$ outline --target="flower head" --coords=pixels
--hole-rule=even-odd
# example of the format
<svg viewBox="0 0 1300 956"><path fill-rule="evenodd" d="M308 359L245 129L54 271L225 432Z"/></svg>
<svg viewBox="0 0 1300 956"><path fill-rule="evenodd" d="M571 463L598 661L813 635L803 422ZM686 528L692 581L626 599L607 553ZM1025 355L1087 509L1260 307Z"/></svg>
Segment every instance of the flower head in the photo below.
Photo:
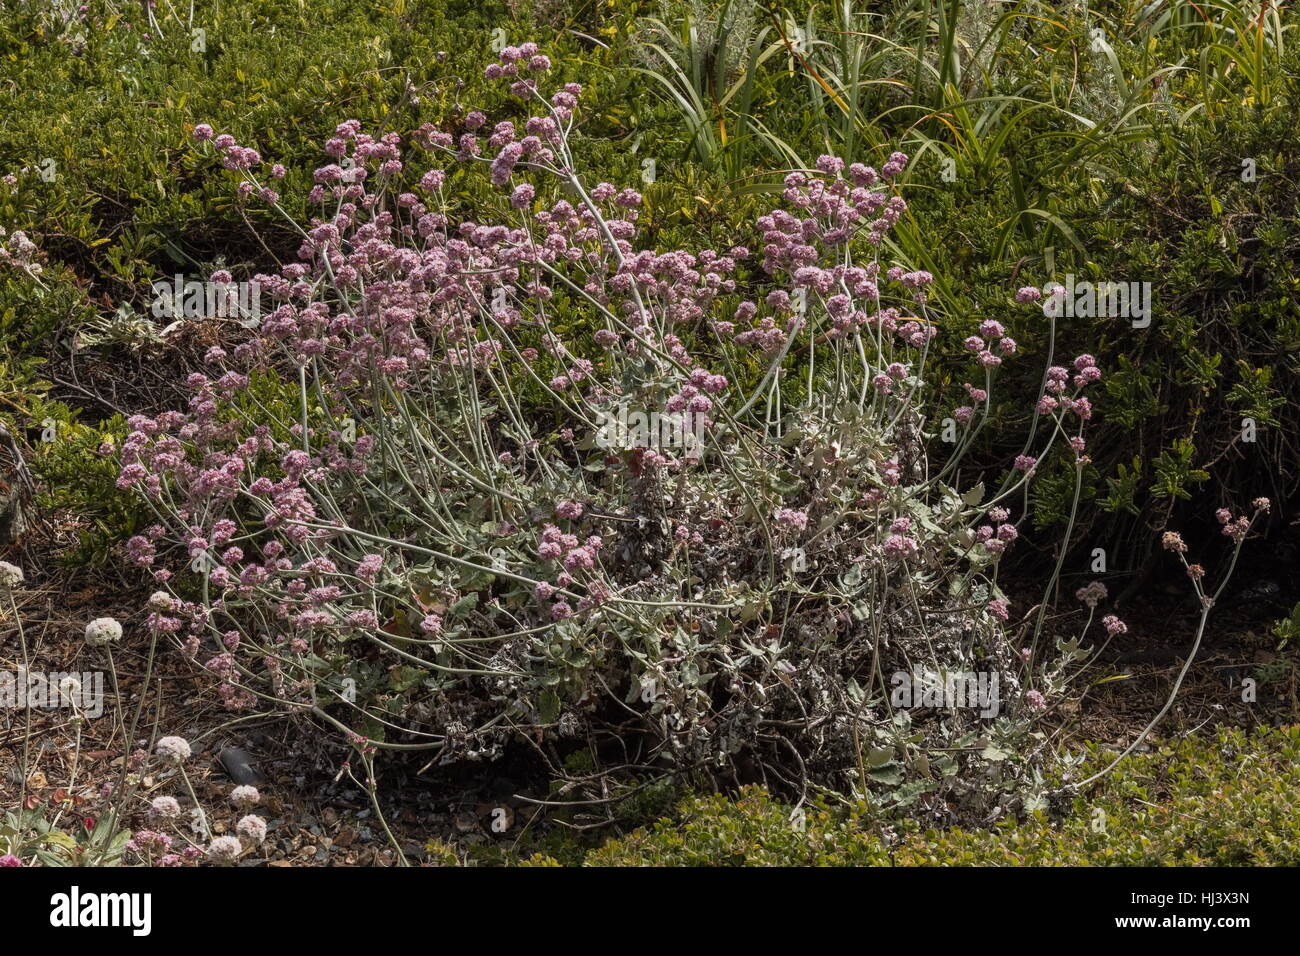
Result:
<svg viewBox="0 0 1300 956"><path fill-rule="evenodd" d="M239 856L243 849L241 842L238 838L231 836L221 836L212 840L207 849L207 857L217 863L231 863Z"/></svg>
<svg viewBox="0 0 1300 956"><path fill-rule="evenodd" d="M155 747L156 754L165 761L174 764L179 764L190 757L192 752L189 742L180 736L167 736L159 740Z"/></svg>
<svg viewBox="0 0 1300 956"><path fill-rule="evenodd" d="M151 803L151 812L154 816L165 819L171 819L178 818L181 814L181 808L176 798L169 796L158 796Z"/></svg>
<svg viewBox="0 0 1300 956"><path fill-rule="evenodd" d="M108 617L94 619L85 628L85 642L91 646L104 646L118 641L122 636L123 630L121 624L115 619Z"/></svg>
<svg viewBox="0 0 1300 956"><path fill-rule="evenodd" d="M1095 608L1100 601L1106 598L1107 592L1105 585L1098 581L1094 581L1076 591L1076 598L1090 608Z"/></svg>
<svg viewBox="0 0 1300 956"><path fill-rule="evenodd" d="M0 590L10 590L16 587L24 581L24 574L21 568L11 563L4 561L0 561Z"/></svg>
<svg viewBox="0 0 1300 956"><path fill-rule="evenodd" d="M267 832L267 825L264 819L256 815L250 814L241 818L236 825L236 830L240 836L252 843L259 844L265 839Z"/></svg>
<svg viewBox="0 0 1300 956"><path fill-rule="evenodd" d="M250 806L260 801L260 794L256 787L248 785L242 785L234 788L231 792L229 798L232 804L238 807L246 806Z"/></svg>
<svg viewBox="0 0 1300 956"><path fill-rule="evenodd" d="M806 512L788 508L779 508L774 514L774 521L780 527L796 530L805 530L808 523L808 516Z"/></svg>

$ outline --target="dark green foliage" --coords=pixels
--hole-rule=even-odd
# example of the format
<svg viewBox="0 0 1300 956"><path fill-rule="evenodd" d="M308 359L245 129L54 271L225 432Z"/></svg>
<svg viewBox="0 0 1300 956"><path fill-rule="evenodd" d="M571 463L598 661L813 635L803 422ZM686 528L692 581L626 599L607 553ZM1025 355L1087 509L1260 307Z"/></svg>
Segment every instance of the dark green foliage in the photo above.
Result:
<svg viewBox="0 0 1300 956"><path fill-rule="evenodd" d="M821 805L805 806L802 815L758 789L747 790L735 800L718 795L693 797L680 804L672 817L611 842L585 856L586 865L672 866L677 865L902 865L1053 866L1057 865L1196 866L1293 865L1300 861L1300 809L1292 798L1300 779L1300 729L1286 728L1249 735L1231 729L1131 758L1097 786L1097 791L1074 799L1061 819L1040 812L1001 823L992 830L919 831L902 827L894 844L882 841L882 834L897 829L852 810L833 810ZM1096 770L1110 758L1099 748L1085 765Z"/></svg>

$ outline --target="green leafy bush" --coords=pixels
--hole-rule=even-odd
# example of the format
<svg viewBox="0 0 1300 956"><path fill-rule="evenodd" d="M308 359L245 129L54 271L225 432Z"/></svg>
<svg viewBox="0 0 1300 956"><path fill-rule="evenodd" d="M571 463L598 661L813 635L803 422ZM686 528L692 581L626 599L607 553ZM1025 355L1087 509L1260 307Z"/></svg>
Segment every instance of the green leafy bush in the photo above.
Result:
<svg viewBox="0 0 1300 956"><path fill-rule="evenodd" d="M162 335L167 323L152 316L152 282L179 274L196 279L223 267L246 279L265 262L290 258L300 238L277 217L237 201L234 181L201 175L188 140L196 114L256 141L293 172L279 185L284 207L302 214L311 182L297 173L318 161L320 145L344 113L377 128L399 123L407 128L501 103L501 94L463 66L494 44L498 28L517 38L534 30L528 5L388 2L364 5L328 0L307 5L281 0L155 4L151 20L140 5L100 1L79 15L76 4L19 3L0 21L0 83L7 89L4 125L0 130L0 228L26 231L39 250L40 283L0 265L1 413L28 439L30 464L48 499L84 529L81 542L62 557L67 561L104 560L110 547L139 529L112 486L100 481L99 442L123 432L93 393L125 363L172 365L211 344L220 330ZM572 24L615 45L603 46L565 34L550 46L558 73L582 76L594 108L578 153L631 180L637 172L636 157L614 148L606 137L623 135L633 113L649 121L654 112L635 109L620 51L621 23L634 14L635 5L589 9L590 23ZM175 387L134 371L125 374L129 412L172 397ZM488 197L469 186L456 197L467 211ZM92 374L84 381L68 367L73 350ZM59 442L41 442L46 420L57 422ZM51 391L56 403L36 406L30 397Z"/></svg>
<svg viewBox="0 0 1300 956"><path fill-rule="evenodd" d="M1293 797L1300 780L1300 727L1252 732L1225 729L1212 736L1195 737L1131 758L1087 795L1072 798L1059 816L1041 811L982 830L923 831L866 816L861 809L831 809L819 804L798 813L755 787L732 800L719 795L690 797L669 818L608 843L586 855L586 866L750 865L1133 866L1293 866L1300 862L1300 809ZM1079 771L1101 767L1108 757L1101 748L1093 748Z"/></svg>
<svg viewBox="0 0 1300 956"><path fill-rule="evenodd" d="M1085 477L1091 500L1079 519L1090 540L1106 542L1114 571L1140 567L1152 553L1144 528L1213 509L1223 488L1289 498L1297 489L1286 440L1300 425L1295 356L1300 349L1297 131L1295 124L1300 51L1283 41L1295 27L1287 13L1220 1L1194 13L1189 5L938 4L901 1L883 4L782 4L765 16L751 3L730 3L723 20L765 26L783 51L738 69L745 97L709 78L736 37L700 26L702 13L683 4L645 24L660 36L677 28L692 41L658 69L670 103L711 152L726 152L725 176L736 193L760 187L763 167L808 166L820 150L868 154L877 144L896 140L913 158L907 176L914 200L893 249L907 268L925 268L939 277L932 295L935 313L946 325L972 329L1013 282L1150 280L1155 304L1151 326L1135 329L1123 318L1076 318L1060 325L1062 347L1092 350L1109 370L1108 404ZM1071 509L1073 462L1047 461L1033 501L1039 527L1062 523ZM1002 421L1011 429L1039 383L1028 375L1008 383ZM1020 343L1036 353L1046 348L1041 323L1029 319L1011 326ZM992 429L984 434L990 464L1008 449ZM756 171L743 177L734 172L740 153ZM941 349L939 364L961 359ZM726 140L738 128L752 135Z"/></svg>

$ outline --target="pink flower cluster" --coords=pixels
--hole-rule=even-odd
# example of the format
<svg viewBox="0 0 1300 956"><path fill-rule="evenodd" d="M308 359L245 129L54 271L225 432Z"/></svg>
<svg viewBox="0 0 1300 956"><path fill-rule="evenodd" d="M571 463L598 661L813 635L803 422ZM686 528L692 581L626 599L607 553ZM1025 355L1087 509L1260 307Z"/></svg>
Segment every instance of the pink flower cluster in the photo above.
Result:
<svg viewBox="0 0 1300 956"><path fill-rule="evenodd" d="M975 540L982 545L986 553L993 556L1000 556L1019 536L1016 526L1009 522L1010 514L1005 508L995 507L990 509L987 516L994 523L982 525L975 530Z"/></svg>
<svg viewBox="0 0 1300 956"><path fill-rule="evenodd" d="M543 529L537 551L538 557L544 561L557 561L569 572L595 569L598 556L604 544L603 539L596 535L590 535L583 541L575 534L561 532L555 525L547 524ZM560 586L566 586L571 582L566 582Z"/></svg>
<svg viewBox="0 0 1300 956"><path fill-rule="evenodd" d="M1250 528L1252 522L1250 517L1243 515L1234 518L1229 509L1223 508L1216 511L1216 519L1222 527L1222 534L1229 537L1236 543L1243 541Z"/></svg>
<svg viewBox="0 0 1300 956"><path fill-rule="evenodd" d="M753 542L786 547L839 508L820 505L847 472L871 486L860 498L874 512L861 519L855 487L842 510L867 525L870 559L886 559L891 577L951 557L953 536L931 535L931 517L901 516L912 476L923 475L924 441L893 437L866 450L807 432L802 449L755 442L763 467L789 466L803 488L790 492L754 487L767 528L720 475L699 473L749 437L750 423L724 406L731 378L764 372L782 350L823 345L866 367L852 397L898 423L924 384L925 349L938 333L926 302L935 277L923 270L854 261L852 239L879 250L908 207L891 183L908 161L897 152L878 170L827 155L784 179L783 206L757 218L760 252L741 245L696 251L639 248L642 193L603 182L588 190L569 168L566 139L582 88L569 83L546 100L536 85L551 64L533 43L505 48L486 72L524 100L520 116L493 124L478 110L404 134L367 135L356 119L337 124L316 170L296 260L257 280L271 304L257 330L210 350L183 409L131 419L118 486L141 496L158 521L126 545L131 558L145 568L173 562L207 578L203 605L160 594L151 599L149 623L217 679L225 706L244 710L258 701L249 686L268 686L277 702L314 705L323 662L369 660L355 646L389 661L396 636L410 654L438 654L439 675L418 689L448 740L465 740L461 698L500 703L516 693L536 698L521 671L541 666L532 635L561 620L557 635L605 631L610 602L661 607L670 627L695 623L679 570L689 568L706 603L724 561L744 575ZM657 447L593 451L574 432L586 410L656 408L712 429L709 456ZM1100 377L1090 356L1079 356L1073 369L1050 369L1039 411L1088 420L1092 405L1078 393ZM201 123L194 132L253 195L276 202L260 185L261 156ZM453 162L478 172L501 190L495 213L461 212L446 193ZM1008 510L993 506L972 530L976 569L1019 540ZM987 318L966 343L987 377L1019 347L1000 322ZM303 386L302 405L260 420L265 395L252 386L267 371ZM990 586L973 605L982 630L1000 634L1011 605ZM962 423L989 400L987 389L967 384ZM476 595L473 614L450 611L468 589ZM1015 466L1032 473L1038 460L1025 454ZM826 534L827 550L855 547Z"/></svg>

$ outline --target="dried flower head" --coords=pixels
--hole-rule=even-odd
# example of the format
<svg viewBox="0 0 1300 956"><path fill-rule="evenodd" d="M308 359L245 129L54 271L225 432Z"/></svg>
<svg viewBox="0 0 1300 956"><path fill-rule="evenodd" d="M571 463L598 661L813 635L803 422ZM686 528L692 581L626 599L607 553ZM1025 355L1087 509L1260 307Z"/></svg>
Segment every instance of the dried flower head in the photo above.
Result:
<svg viewBox="0 0 1300 956"><path fill-rule="evenodd" d="M207 849L207 857L214 862L221 863L229 863L234 861L244 849L238 838L231 836L221 836L212 840Z"/></svg>
<svg viewBox="0 0 1300 956"><path fill-rule="evenodd" d="M243 817L237 822L236 829L240 836L252 843L259 844L265 839L267 832L267 825L264 819L254 814L250 814Z"/></svg>
<svg viewBox="0 0 1300 956"><path fill-rule="evenodd" d="M154 816L165 819L175 819L181 815L181 808L176 798L169 796L158 796L151 802L150 811Z"/></svg>
<svg viewBox="0 0 1300 956"><path fill-rule="evenodd" d="M21 568L7 561L0 561L0 590L11 590L21 584L24 580L24 574Z"/></svg>
<svg viewBox="0 0 1300 956"><path fill-rule="evenodd" d="M121 639L123 631L120 623L115 619L108 617L102 617L88 623L85 630L85 643L91 646L105 646L116 642Z"/></svg>
<svg viewBox="0 0 1300 956"><path fill-rule="evenodd" d="M167 736L159 740L156 745L155 751L158 756L168 763L179 764L190 757L192 752L189 742L180 736Z"/></svg>
<svg viewBox="0 0 1300 956"><path fill-rule="evenodd" d="M229 798L232 804L238 807L249 806L256 804L260 801L260 794L256 787L249 785L242 785L234 788L231 792Z"/></svg>

